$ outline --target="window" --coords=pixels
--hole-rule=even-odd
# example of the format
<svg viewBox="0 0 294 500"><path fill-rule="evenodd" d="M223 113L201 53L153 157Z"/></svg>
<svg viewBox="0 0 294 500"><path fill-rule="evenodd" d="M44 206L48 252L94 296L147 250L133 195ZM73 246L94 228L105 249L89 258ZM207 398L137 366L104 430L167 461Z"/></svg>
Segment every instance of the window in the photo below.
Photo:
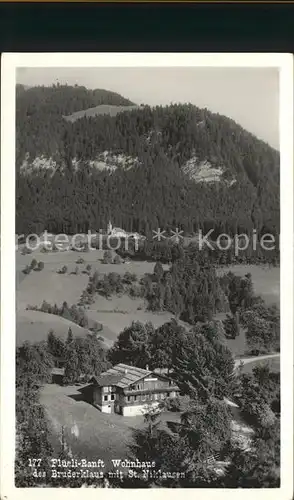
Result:
<svg viewBox="0 0 294 500"><path fill-rule="evenodd" d="M134 397L134 401L136 401L137 400L137 396L135 395Z"/></svg>
<svg viewBox="0 0 294 500"><path fill-rule="evenodd" d="M115 394L111 394L111 400L114 401L115 399Z"/></svg>
<svg viewBox="0 0 294 500"><path fill-rule="evenodd" d="M104 401L108 401L108 395L104 395Z"/></svg>
<svg viewBox="0 0 294 500"><path fill-rule="evenodd" d="M158 400L158 395L156 392L154 395L154 399L157 400Z"/></svg>
<svg viewBox="0 0 294 500"><path fill-rule="evenodd" d="M131 396L127 396L127 401L131 401Z"/></svg>
<svg viewBox="0 0 294 500"><path fill-rule="evenodd" d="M142 394L141 399L143 401L147 400L146 399L146 395Z"/></svg>

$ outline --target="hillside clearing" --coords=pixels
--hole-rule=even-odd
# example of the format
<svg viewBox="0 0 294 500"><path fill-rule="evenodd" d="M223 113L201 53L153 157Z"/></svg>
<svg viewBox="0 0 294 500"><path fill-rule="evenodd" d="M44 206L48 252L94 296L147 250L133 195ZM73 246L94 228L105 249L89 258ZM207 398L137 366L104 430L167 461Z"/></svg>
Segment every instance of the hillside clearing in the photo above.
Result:
<svg viewBox="0 0 294 500"><path fill-rule="evenodd" d="M263 298L267 304L276 304L279 308L280 304L280 267L274 267L254 265L233 265L226 267L218 268L216 273L220 276L230 271L236 275L243 276L248 273L251 273L254 286L255 293Z"/></svg>
<svg viewBox="0 0 294 500"><path fill-rule="evenodd" d="M276 356L278 357L265 359L256 360L252 362L247 363L242 366L241 371L242 374L251 374L253 369L258 366L261 366L268 365L270 369L270 371L279 372L280 372L280 356Z"/></svg>
<svg viewBox="0 0 294 500"><path fill-rule="evenodd" d="M108 105L103 104L97 106L75 112L70 115L63 116L64 119L68 121L73 122L81 118L88 117L93 117L103 115L115 116L119 113L130 111L134 109L138 109L139 107L135 105L126 106L122 106Z"/></svg>
<svg viewBox="0 0 294 500"><path fill-rule="evenodd" d="M38 311L29 310L20 312L17 314L16 323L16 342L18 345L25 341L36 342L46 340L49 330L53 329L57 336L65 340L67 336L68 330L70 327L75 336L83 336L88 335L89 331L62 317Z"/></svg>
<svg viewBox="0 0 294 500"><path fill-rule="evenodd" d="M155 262L133 261L128 264L124 263L118 264L103 264L101 260L103 256L103 251L97 250L83 253L70 251L62 252L52 252L44 253L36 251L29 255L21 255L19 251L16 258L17 278L17 290L16 294L17 308L17 323L16 334L18 343L26 340L35 341L46 340L49 329L53 329L58 336L65 339L70 325L75 335L86 335L90 330L81 328L73 323L58 316L37 311L25 310L29 306L40 306L44 300L52 305L56 304L60 307L65 300L70 306L79 302L82 293L87 287L89 276L83 273L87 264L92 264L91 273L97 271L101 274L107 274L113 271L123 275L127 271L136 274L138 278L146 273L153 273ZM104 327L98 334L104 338L106 346L111 346L120 332L134 321L140 321L144 323L150 321L157 327L170 320L172 313L154 313L146 311L143 299L133 299L126 295L120 296L114 296L109 300L97 294L95 298L95 302L90 309L86 309L86 313L90 321L100 322ZM45 262L45 267L41 272L33 271L28 275L21 273L26 265L30 265L33 258ZM60 274L56 272L65 265L68 269L68 274ZM80 256L85 260L84 264L75 264ZM79 275L71 274L77 266L79 270Z"/></svg>
<svg viewBox="0 0 294 500"><path fill-rule="evenodd" d="M130 263L112 264L103 264L101 260L103 256L103 251L97 250L87 252L76 252L72 251L60 252L52 252L44 253L36 251L29 255L22 255L18 251L16 257L17 285L17 309L24 309L29 305L36 305L40 306L44 299L51 304L61 305L65 300L70 305L78 303L83 290L87 287L89 276L83 273L88 263L92 266L91 273L96 271L101 274L107 274L111 272L116 272L120 274L124 274L128 271L135 274L139 277L147 273L152 273L154 268L154 263L145 261L135 261ZM42 272L33 271L27 276L23 275L22 270L31 263L32 259L44 262L45 266ZM63 266L67 266L68 270L66 274L62 275L57 273ZM77 264L76 261L81 257L85 260L84 264ZM72 274L77 266L80 273L77 275Z"/></svg>

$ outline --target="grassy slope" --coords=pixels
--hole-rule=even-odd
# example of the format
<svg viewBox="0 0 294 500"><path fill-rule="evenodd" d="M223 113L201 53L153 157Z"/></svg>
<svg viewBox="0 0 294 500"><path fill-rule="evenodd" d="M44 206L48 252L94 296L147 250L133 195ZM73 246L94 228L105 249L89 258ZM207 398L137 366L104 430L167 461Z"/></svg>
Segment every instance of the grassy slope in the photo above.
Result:
<svg viewBox="0 0 294 500"><path fill-rule="evenodd" d="M68 327L74 325L70 322L66 322L61 318L39 312L25 310L28 305L34 305L41 306L44 299L51 304L56 303L59 307L65 300L69 305L77 304L83 291L86 287L88 282L88 275L82 273L88 263L92 264L92 273L96 270L102 274L112 272L123 274L127 271L134 273L139 277L146 273L153 273L154 263L137 261L129 264L102 264L101 260L103 255L102 251L96 250L85 253L71 252L44 253L37 251L29 255L21 255L19 251L16 256L17 286L17 341L29 340L33 341L46 339L50 327L63 338L67 335ZM118 334L125 326L129 326L134 319L144 322L151 321L158 326L169 320L172 315L168 313L155 314L144 311L144 304L139 300L133 300L128 297L113 297L111 301L99 296L88 312L89 319L102 323L104 328L101 334L104 338L107 345L111 345L116 339ZM32 271L28 276L21 273L25 266L30 264L33 258L46 264L42 272ZM68 274L63 275L57 274L58 269L65 265L68 267ZM76 261L80 256L85 260L84 264L77 265ZM76 275L70 274L78 266L80 273ZM86 331L82 331L83 336Z"/></svg>
<svg viewBox="0 0 294 500"><path fill-rule="evenodd" d="M46 339L49 330L53 329L58 336L64 340L65 340L70 326L75 336L84 336L90 332L86 329L82 328L76 324L61 317L37 311L23 311L18 313L17 317L16 332L16 336L17 344L21 344L23 341L28 340L35 342Z"/></svg>
<svg viewBox="0 0 294 500"><path fill-rule="evenodd" d="M139 107L135 105L131 106L125 106L105 105L100 105L98 106L79 111L73 113L73 114L65 116L63 117L68 121L73 122L80 118L87 117L93 117L99 115L106 115L115 116L119 113L127 111L131 111L132 109L136 109Z"/></svg>
<svg viewBox="0 0 294 500"><path fill-rule="evenodd" d="M254 361L255 362L245 364L242 368L241 373L243 374L248 373L248 374L252 373L252 369L257 366L260 365L269 365L270 370L276 372L280 372L280 357L266 360Z"/></svg>
<svg viewBox="0 0 294 500"><path fill-rule="evenodd" d="M61 431L61 427L64 426L65 441L69 444L74 456L80 458L85 458L88 460L96 460L99 458L105 460L107 469L111 468L111 459L125 459L128 455L128 446L132 440L132 429L144 426L144 420L142 416L130 417L125 417L115 414L104 414L91 405L79 399L80 395L76 386L62 387L52 384L44 386L41 392L40 400L46 410L53 433L52 440L56 456L60 449L60 445L57 438ZM178 420L179 414L165 413L161 417L163 422L167 420ZM72 433L73 428L78 429L78 436Z"/></svg>
<svg viewBox="0 0 294 500"><path fill-rule="evenodd" d="M23 340L30 339L35 340L45 338L51 327L63 337L67 334L68 326L61 318L57 318L50 315L49 319L45 317L37 317L35 311L24 311L28 304L40 306L43 300L61 305L63 301L67 301L69 305L76 304L87 285L88 276L82 273L87 263L92 264L92 273L95 269L100 273L116 272L123 274L127 271L134 273L139 277L146 273L152 273L155 263L135 261L128 264L113 265L100 263L104 252L98 250L80 254L72 251L52 253L35 252L30 255L22 256L18 251L16 259L16 267L18 275L17 306L17 338ZM101 334L108 345L114 342L120 332L134 320L145 322L150 321L157 327L170 320L172 314L167 312L156 314L146 311L144 303L139 299L132 299L126 296L120 297L114 297L110 300L98 296L95 302L90 308L87 313L90 319L104 324L104 330ZM279 304L279 268L263 268L259 266L243 266L239 265L228 268L222 268L217 272L222 273L231 270L235 273L241 275L251 272L256 293L262 295L266 302ZM236 339L227 341L229 347L236 356L244 354L246 348L245 331L241 328L241 333ZM21 271L33 258L44 261L45 265L44 271L32 273L25 277ZM56 271L66 264L70 273L77 266L76 261L81 255L85 261L85 264L78 265L80 272L77 276L72 274L60 275ZM225 313L217 314L217 319L224 319Z"/></svg>
<svg viewBox="0 0 294 500"><path fill-rule="evenodd" d="M251 273L254 285L255 292L257 295L261 295L267 304L276 304L278 307L280 303L280 267L272 267L270 268L265 266L251 265L235 265L230 267L221 268L217 270L218 274L221 275L230 271L237 275L244 276L247 272Z"/></svg>

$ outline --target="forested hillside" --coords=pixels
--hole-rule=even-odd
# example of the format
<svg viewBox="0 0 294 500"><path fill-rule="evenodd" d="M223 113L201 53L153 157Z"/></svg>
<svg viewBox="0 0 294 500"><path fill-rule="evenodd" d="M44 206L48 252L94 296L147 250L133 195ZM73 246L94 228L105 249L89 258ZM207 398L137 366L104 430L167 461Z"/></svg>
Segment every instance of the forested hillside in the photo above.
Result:
<svg viewBox="0 0 294 500"><path fill-rule="evenodd" d="M148 106L133 108L134 103L113 92L58 85L51 87L17 88L16 107L16 125L17 213L16 227L18 233L38 232L46 229L53 232L81 232L105 228L110 217L114 225L146 234L156 228L178 227L189 233L193 231L215 229L214 237L221 233L251 232L254 227L259 232L279 233L279 153L243 129L230 119L189 104L174 104L169 106L152 108ZM114 116L106 115L80 118L72 122L62 117L100 105L123 106L123 111Z"/></svg>

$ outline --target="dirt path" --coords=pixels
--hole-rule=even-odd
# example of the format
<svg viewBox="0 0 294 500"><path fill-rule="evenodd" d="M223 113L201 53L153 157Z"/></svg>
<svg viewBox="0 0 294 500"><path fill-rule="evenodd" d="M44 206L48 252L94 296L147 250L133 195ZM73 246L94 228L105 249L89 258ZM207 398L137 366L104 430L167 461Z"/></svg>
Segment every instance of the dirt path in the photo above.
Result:
<svg viewBox="0 0 294 500"><path fill-rule="evenodd" d="M239 367L241 363L245 365L246 364L251 363L256 361L260 361L277 357L281 356L280 355L280 353L276 353L272 354L258 356L245 358L236 359L235 362L235 369Z"/></svg>

